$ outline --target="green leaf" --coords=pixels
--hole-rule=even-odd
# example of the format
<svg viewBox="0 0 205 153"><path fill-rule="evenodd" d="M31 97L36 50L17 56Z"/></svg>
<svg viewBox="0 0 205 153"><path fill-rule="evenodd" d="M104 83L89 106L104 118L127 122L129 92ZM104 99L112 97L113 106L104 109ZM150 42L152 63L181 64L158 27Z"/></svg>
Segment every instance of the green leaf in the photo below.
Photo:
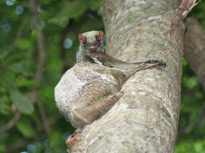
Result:
<svg viewBox="0 0 205 153"><path fill-rule="evenodd" d="M32 45L31 40L23 38L19 39L18 40L18 46L20 50L29 50L30 49Z"/></svg>
<svg viewBox="0 0 205 153"><path fill-rule="evenodd" d="M10 98L15 107L21 112L25 114L32 114L34 110L34 107L32 103L27 97L22 94L16 89L11 89L10 92Z"/></svg>
<svg viewBox="0 0 205 153"><path fill-rule="evenodd" d="M64 9L62 9L61 13L62 17L66 16L70 18L75 18L75 19L80 17L85 12L87 8L86 2L83 0L77 0L73 1L70 1L68 5L67 6L66 4Z"/></svg>
<svg viewBox="0 0 205 153"><path fill-rule="evenodd" d="M62 137L61 133L57 132L52 132L54 133L51 133L49 137L53 145L53 146L57 146L60 141L61 141Z"/></svg>
<svg viewBox="0 0 205 153"><path fill-rule="evenodd" d="M3 152L5 147L3 144L0 144L0 152Z"/></svg>
<svg viewBox="0 0 205 153"><path fill-rule="evenodd" d="M99 8L99 11L102 5L102 0L89 0L88 2L88 6L90 10L95 11L97 10L97 12Z"/></svg>
<svg viewBox="0 0 205 153"><path fill-rule="evenodd" d="M56 106L54 100L54 87L46 87L48 88L40 89L39 92L39 97L41 101L44 105L44 106L48 106L49 104L49 107L47 107L46 112L50 113L49 114L56 111Z"/></svg>
<svg viewBox="0 0 205 153"><path fill-rule="evenodd" d="M4 97L0 97L0 113L5 114L9 114L10 110L9 99L7 96L2 96Z"/></svg>
<svg viewBox="0 0 205 153"><path fill-rule="evenodd" d="M5 59L5 65L8 66L12 64L18 62L16 61L20 61L26 57L27 53L24 51L12 51L11 53L10 51L8 55Z"/></svg>
<svg viewBox="0 0 205 153"><path fill-rule="evenodd" d="M199 153L199 152L203 152L204 150L203 142L202 141L199 141L195 142L194 146L194 150Z"/></svg>
<svg viewBox="0 0 205 153"><path fill-rule="evenodd" d="M49 87L39 90L39 96L40 100L45 101L46 103L46 101L50 103L50 101L53 101L54 99L54 88L52 87Z"/></svg>
<svg viewBox="0 0 205 153"><path fill-rule="evenodd" d="M0 69L0 77L1 75L0 84L1 86L8 87L15 79L15 73L8 69Z"/></svg>
<svg viewBox="0 0 205 153"><path fill-rule="evenodd" d="M1 95L5 94L6 90L6 88L3 82L0 81L0 95Z"/></svg>
<svg viewBox="0 0 205 153"><path fill-rule="evenodd" d="M29 76L30 74L30 73L27 67L28 63L27 66L25 62L26 62L25 60L23 64L23 62L19 63L14 63L8 66L8 68L17 74L22 74L24 76Z"/></svg>
<svg viewBox="0 0 205 153"><path fill-rule="evenodd" d="M38 82L32 81L34 80L30 80L23 78L18 78L20 79L16 79L16 85L19 87L28 87L26 86L32 87L38 84L36 83Z"/></svg>
<svg viewBox="0 0 205 153"><path fill-rule="evenodd" d="M35 136L34 128L33 130L32 127L29 123L24 123L26 122L19 121L16 125L17 129L22 133L22 135L28 138L36 137Z"/></svg>

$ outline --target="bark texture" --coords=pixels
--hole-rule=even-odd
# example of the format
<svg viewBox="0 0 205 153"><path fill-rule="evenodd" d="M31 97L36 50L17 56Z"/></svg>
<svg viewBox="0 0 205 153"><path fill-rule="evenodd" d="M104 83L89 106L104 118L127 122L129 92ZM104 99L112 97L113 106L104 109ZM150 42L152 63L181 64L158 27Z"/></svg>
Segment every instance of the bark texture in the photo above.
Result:
<svg viewBox="0 0 205 153"><path fill-rule="evenodd" d="M177 0L105 0L103 7L103 16L106 33L107 50L109 54L119 59L130 62L144 61L152 59L157 60L163 60L168 66L164 69L155 69L144 71L137 73L126 82L123 87L124 96L113 106L111 110L100 119L90 125L86 126L78 136L78 142L75 146L73 152L100 153L173 153L176 139L179 115L181 95L181 84L182 68L181 63L183 55L183 39L185 27L183 21L184 15L182 15L182 10L186 10L181 5L180 9L176 9L179 4Z"/></svg>
<svg viewBox="0 0 205 153"><path fill-rule="evenodd" d="M191 17L187 18L185 24L186 22L187 31L185 35L185 48L184 52L185 58L191 67L198 77L203 86L205 90L205 32L202 28L197 20L194 16Z"/></svg>

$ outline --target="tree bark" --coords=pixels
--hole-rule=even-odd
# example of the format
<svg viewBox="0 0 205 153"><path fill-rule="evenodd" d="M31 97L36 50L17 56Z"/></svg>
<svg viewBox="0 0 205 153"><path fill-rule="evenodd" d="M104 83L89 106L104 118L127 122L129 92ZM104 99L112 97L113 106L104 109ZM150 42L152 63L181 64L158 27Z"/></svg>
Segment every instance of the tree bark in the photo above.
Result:
<svg viewBox="0 0 205 153"><path fill-rule="evenodd" d="M196 3L196 1L186 0L179 5L177 0L118 0L105 0L103 7L103 18L106 31L107 48L108 54L125 61L132 62L151 60L163 60L168 66L164 69L155 69L138 72L127 81L123 86L122 90L124 95L112 108L112 109L101 118L90 125L86 126L77 138L78 142L75 146L72 152L101 153L173 153L176 139L178 124L181 95L181 83L182 71L183 45L185 27L183 21L187 14Z"/></svg>
<svg viewBox="0 0 205 153"><path fill-rule="evenodd" d="M185 58L191 67L192 69L198 77L200 81L203 85L205 91L205 32L202 28L197 20L194 16L191 17L187 18L185 24L186 22L187 31L185 35L185 42L184 44L185 48L184 52L185 56Z"/></svg>

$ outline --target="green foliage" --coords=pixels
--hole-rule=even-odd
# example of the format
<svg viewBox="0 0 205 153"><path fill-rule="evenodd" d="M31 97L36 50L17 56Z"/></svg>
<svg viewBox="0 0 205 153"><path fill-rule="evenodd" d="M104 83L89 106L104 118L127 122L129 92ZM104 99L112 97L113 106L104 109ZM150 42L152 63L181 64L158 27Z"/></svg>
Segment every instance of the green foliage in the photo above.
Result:
<svg viewBox="0 0 205 153"><path fill-rule="evenodd" d="M0 113L4 114L6 114L4 115L9 114L10 110L9 101L8 97L5 95L1 97L0 98Z"/></svg>
<svg viewBox="0 0 205 153"><path fill-rule="evenodd" d="M38 153L58 153L65 152L66 148L65 140L74 130L69 123L64 120L55 106L54 97L54 88L65 70L73 66L75 62L79 44L77 36L79 33L91 30L103 30L103 26L101 16L101 12L102 0L66 0L62 1L56 0L38 0L38 10L39 26L43 33L44 37L44 43L46 51L46 59L44 68L42 72L43 81L39 82L34 81L39 61L38 45L37 38L37 32L34 30L32 21L33 15L29 7L31 1L23 0L5 0L0 2L0 12L1 16L0 21L0 130L11 122L16 123L11 127L0 133L0 152L8 152L15 153L19 152ZM178 142L176 148L176 153L201 153L205 151L205 122L204 118L205 98L204 92L198 80L184 59L183 64L183 76L181 114L179 126ZM51 133L46 135L45 127L39 107L32 99L34 91L37 86L39 87L37 95L44 109ZM195 14L199 19L205 29L205 3L203 0L194 10ZM16 112L21 112L22 114L20 119L15 122L15 118ZM66 43L65 40L69 40L69 47L65 47Z"/></svg>
<svg viewBox="0 0 205 153"><path fill-rule="evenodd" d="M177 146L175 150L175 153L186 153L184 152L189 153L204 153L205 149L205 141L200 139L199 139L195 141L191 140L182 140L180 141L180 145Z"/></svg>
<svg viewBox="0 0 205 153"><path fill-rule="evenodd" d="M176 153L201 153L205 151L205 130L204 132L205 126L204 112L205 108L205 96L203 88L198 79L193 72L186 61L184 59L183 62L183 69L182 90L182 97L181 108L179 124L178 135L178 139L176 147Z"/></svg>
<svg viewBox="0 0 205 153"><path fill-rule="evenodd" d="M22 135L26 138L35 138L35 133L32 128L30 124L22 121L19 121L16 125L17 128Z"/></svg>
<svg viewBox="0 0 205 153"><path fill-rule="evenodd" d="M204 12L205 8L205 2L203 1L201 1L199 5L196 6L193 10L194 15L195 15L200 22L200 23L205 30L205 16Z"/></svg>
<svg viewBox="0 0 205 153"><path fill-rule="evenodd" d="M10 97L11 101L16 108L21 112L25 114L32 114L34 110L34 107L32 103L27 97L22 94L16 89L10 89L9 94L10 92Z"/></svg>
<svg viewBox="0 0 205 153"><path fill-rule="evenodd" d="M103 26L101 16L101 10L102 0L88 0L90 1L78 0L61 1L55 0L42 0L38 1L38 10L39 26L44 36L44 42L46 53L46 59L44 68L42 72L42 81L38 82L34 81L39 61L39 57L37 35L32 22L33 16L30 6L30 1L24 0L19 1L15 0L0 1L0 12L1 16L0 21L0 132L5 127L8 128L2 133L0 133L0 152L18 152L41 153L45 152L49 153L60 152L65 152L66 148L65 140L74 130L70 124L63 119L56 107L54 99L54 88L65 70L73 66L76 61L76 55L79 43L77 37L78 33L93 30L103 30ZM45 127L43 123L41 110L34 100L32 101L36 87L38 87L37 95L38 99L41 103L49 126L52 133L46 134ZM16 112L22 112L21 118L16 120ZM65 45L67 38L71 43L67 49ZM10 127L11 122L16 123ZM15 148L18 143L20 147Z"/></svg>

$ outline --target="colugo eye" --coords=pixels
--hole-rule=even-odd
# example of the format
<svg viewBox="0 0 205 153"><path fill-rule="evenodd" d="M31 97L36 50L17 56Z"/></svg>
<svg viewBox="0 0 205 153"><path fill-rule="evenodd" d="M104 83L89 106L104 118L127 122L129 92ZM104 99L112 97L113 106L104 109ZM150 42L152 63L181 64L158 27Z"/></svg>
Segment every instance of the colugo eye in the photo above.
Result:
<svg viewBox="0 0 205 153"><path fill-rule="evenodd" d="M98 35L97 34L96 39L99 43L101 41L101 37Z"/></svg>
<svg viewBox="0 0 205 153"><path fill-rule="evenodd" d="M86 44L87 41L85 37L82 39L82 43L85 44Z"/></svg>

